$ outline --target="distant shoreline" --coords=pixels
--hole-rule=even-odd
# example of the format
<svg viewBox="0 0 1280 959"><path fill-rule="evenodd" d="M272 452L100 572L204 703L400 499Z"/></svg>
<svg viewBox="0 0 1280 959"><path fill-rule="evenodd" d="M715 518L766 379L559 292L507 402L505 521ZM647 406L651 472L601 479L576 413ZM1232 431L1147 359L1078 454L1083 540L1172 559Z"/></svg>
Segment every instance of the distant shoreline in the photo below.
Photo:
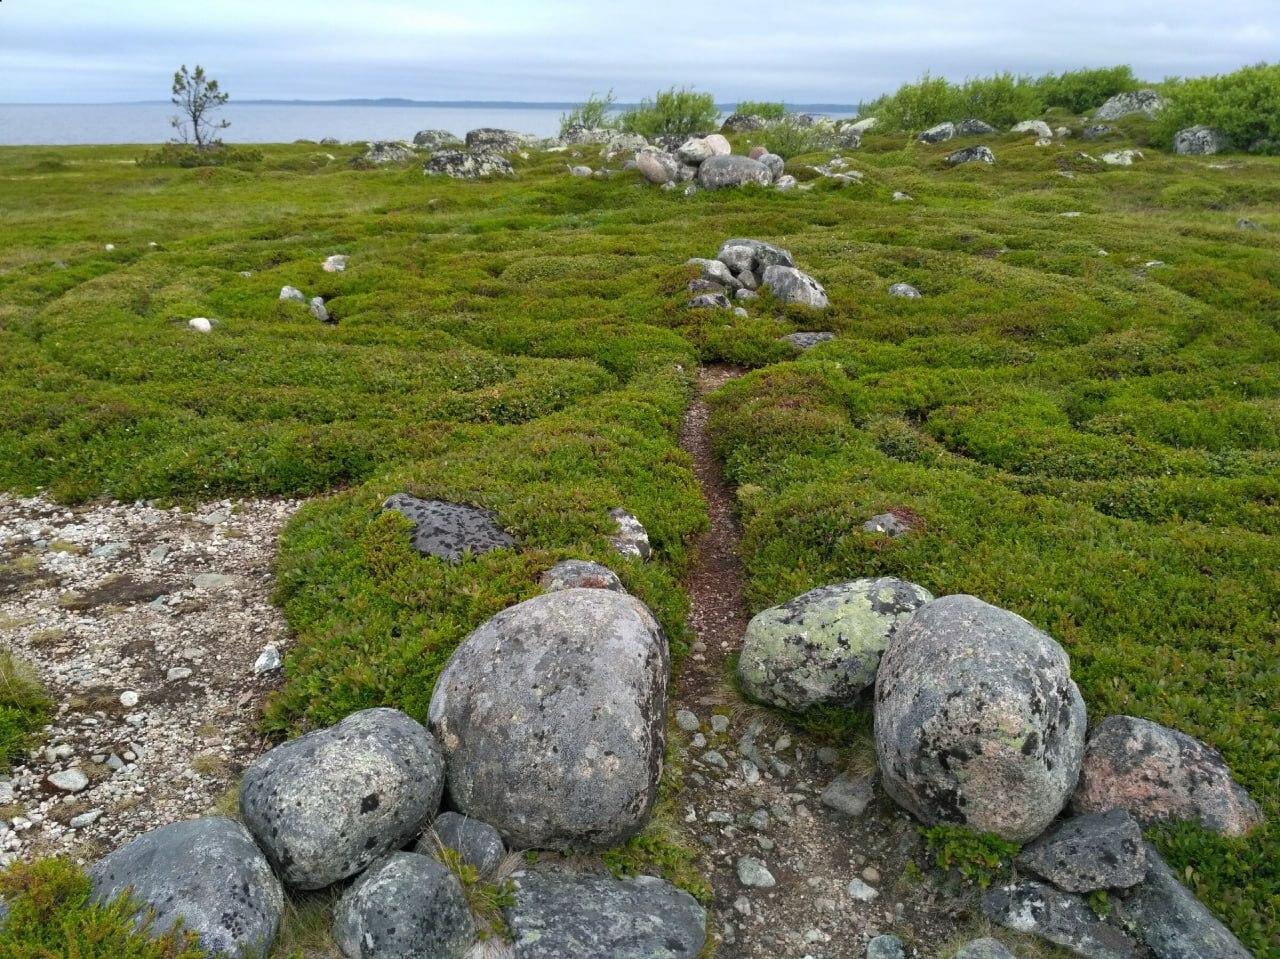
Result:
<svg viewBox="0 0 1280 959"><path fill-rule="evenodd" d="M319 100L299 99L235 99L227 105L344 106L375 107L405 107L489 109L572 110L582 103L571 101L442 100L417 100L398 98L352 98ZM144 101L117 101L72 103L12 102L0 101L0 106L96 106L119 105L123 106L170 105L168 100L148 100ZM828 112L848 113L857 111L859 104L817 103L783 103L789 112L823 113ZM718 103L717 109L726 114L734 113L735 103ZM639 103L618 103L613 104L613 110L624 110L638 107Z"/></svg>

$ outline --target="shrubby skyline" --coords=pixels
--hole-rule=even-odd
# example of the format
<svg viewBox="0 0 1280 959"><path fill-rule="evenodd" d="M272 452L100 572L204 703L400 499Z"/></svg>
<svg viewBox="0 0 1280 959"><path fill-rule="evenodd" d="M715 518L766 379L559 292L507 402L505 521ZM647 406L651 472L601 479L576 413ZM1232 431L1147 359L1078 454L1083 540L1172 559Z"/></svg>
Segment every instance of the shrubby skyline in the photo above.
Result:
<svg viewBox="0 0 1280 959"><path fill-rule="evenodd" d="M399 97L421 100L577 101L612 88L620 101L634 101L675 84L713 93L721 102L745 99L854 103L891 91L928 71L955 81L1004 71L1032 74L1127 64L1144 80L1223 73L1275 56L1280 36L1273 0L1130 0L1082 0L1060 5L1011 0L968 4L945 0L871 0L855 5L835 0L797 0L782 6L746 0L733 7L659 0L639 5L580 0L473 0L469 3L362 0L357 4L246 0L177 5L159 0L9 0L0 5L0 101L12 103L119 102L166 99L175 68L200 64L236 99L319 99Z"/></svg>

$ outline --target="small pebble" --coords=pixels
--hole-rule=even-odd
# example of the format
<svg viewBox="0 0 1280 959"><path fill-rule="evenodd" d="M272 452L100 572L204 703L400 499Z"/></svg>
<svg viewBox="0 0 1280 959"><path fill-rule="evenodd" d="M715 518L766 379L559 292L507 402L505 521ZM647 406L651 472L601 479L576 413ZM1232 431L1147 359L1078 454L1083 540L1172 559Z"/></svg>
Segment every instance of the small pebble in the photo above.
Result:
<svg viewBox="0 0 1280 959"><path fill-rule="evenodd" d="M137 705L139 701L139 695L136 691L128 690L121 693L119 699L120 705L126 708L131 708Z"/></svg>

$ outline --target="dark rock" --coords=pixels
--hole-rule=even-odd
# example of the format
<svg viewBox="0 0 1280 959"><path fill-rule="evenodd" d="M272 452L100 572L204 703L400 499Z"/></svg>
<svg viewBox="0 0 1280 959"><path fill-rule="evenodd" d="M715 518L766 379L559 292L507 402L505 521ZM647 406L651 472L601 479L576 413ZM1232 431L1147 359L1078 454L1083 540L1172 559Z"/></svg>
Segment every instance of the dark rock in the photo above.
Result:
<svg viewBox="0 0 1280 959"><path fill-rule="evenodd" d="M782 337L782 339L792 344L799 351L804 352L820 343L832 341L836 335L830 332L796 332Z"/></svg>
<svg viewBox="0 0 1280 959"><path fill-rule="evenodd" d="M1093 117L1094 121L1112 121L1124 116L1141 113L1153 119L1164 106L1165 101L1156 90L1145 89L1134 92L1120 93L1108 99L1095 113Z"/></svg>
<svg viewBox="0 0 1280 959"><path fill-rule="evenodd" d="M439 848L444 847L457 851L463 864L474 866L481 878L489 877L499 865L506 852L501 836L495 828L483 822L449 811L440 814L419 840L415 848L416 852L438 858Z"/></svg>
<svg viewBox="0 0 1280 959"><path fill-rule="evenodd" d="M1145 959L1146 954L1141 945L1124 933L1098 918L1082 897L1058 890L1046 884L1028 880L1008 886L991 889L981 899L981 911L991 920L1010 929L1038 936L1090 959Z"/></svg>
<svg viewBox="0 0 1280 959"><path fill-rule="evenodd" d="M435 500L424 500L400 492L390 497L383 503L382 511L394 510L413 522L412 545L420 554L457 562L466 554L478 555L497 549L515 546L515 540L497 524L495 513L478 507Z"/></svg>
<svg viewBox="0 0 1280 959"><path fill-rule="evenodd" d="M1263 821L1261 810L1235 780L1219 753L1192 737L1150 721L1126 716L1109 716L1096 726L1089 735L1079 782L1071 806L1076 813L1092 813L1115 809L1125 809L1144 826L1166 821L1198 821L1202 826L1227 836L1243 836Z"/></svg>
<svg viewBox="0 0 1280 959"><path fill-rule="evenodd" d="M896 630L880 663L876 681L875 738L884 788L893 799L928 824L953 823L1022 843L1040 834L1059 814L1075 785L1083 758L1086 719L1083 699L1071 678L1068 656L1058 643L1017 615L968 596L954 594L926 604Z"/></svg>
<svg viewBox="0 0 1280 959"><path fill-rule="evenodd" d="M646 563L651 558L651 546L646 529L634 515L625 509L619 507L609 510L609 516L617 525L618 533L608 538L611 545L620 555L637 558Z"/></svg>
<svg viewBox="0 0 1280 959"><path fill-rule="evenodd" d="M339 723L274 747L249 767L243 778L240 797L240 816L285 882L298 889L318 889L355 874L392 849L400 848L417 836L439 807L445 772L441 751L430 732L398 709L376 708L353 713Z"/></svg>
<svg viewBox="0 0 1280 959"><path fill-rule="evenodd" d="M615 573L605 566L592 562L576 560L567 560L556 564L544 574L540 582L543 590L548 593L573 588L586 588L605 589L623 593L627 591Z"/></svg>
<svg viewBox="0 0 1280 959"><path fill-rule="evenodd" d="M448 797L457 811L495 826L511 847L602 848L623 843L645 825L655 798L665 742L667 689L669 662L666 636L645 605L632 596L599 589L570 589L535 597L503 611L479 627L456 650L436 683L428 715L448 757Z"/></svg>
<svg viewBox="0 0 1280 959"><path fill-rule="evenodd" d="M817 309L822 309L828 307L828 300L824 289L819 283L807 274L792 267L780 266L769 266L764 269L761 279L762 286L767 286L775 298L784 303L802 305Z"/></svg>
<svg viewBox="0 0 1280 959"><path fill-rule="evenodd" d="M1230 148L1229 140L1222 131L1201 125L1197 125L1177 131L1173 143L1175 153L1183 155L1211 155L1226 151Z"/></svg>
<svg viewBox="0 0 1280 959"><path fill-rule="evenodd" d="M458 879L444 866L428 856L398 852L376 862L345 891L334 909L333 937L346 959L461 959L476 939L475 923Z"/></svg>
<svg viewBox="0 0 1280 959"><path fill-rule="evenodd" d="M462 141L449 131L441 130L422 130L415 135L413 141L414 145L422 149L435 150L459 145Z"/></svg>
<svg viewBox="0 0 1280 959"><path fill-rule="evenodd" d="M1097 140L1110 133L1112 128L1104 124L1093 124L1085 127L1082 132L1082 137L1087 140Z"/></svg>
<svg viewBox="0 0 1280 959"><path fill-rule="evenodd" d="M881 655L894 635L916 610L934 598L924 588L892 578L864 579L820 587L755 615L746 628L737 669L739 684L750 698L799 712L817 705L851 706L874 682Z"/></svg>
<svg viewBox="0 0 1280 959"><path fill-rule="evenodd" d="M473 179L491 176L514 176L514 170L507 159L495 153L451 150L444 150L434 154L424 165L424 174L429 175L445 175L458 179Z"/></svg>
<svg viewBox="0 0 1280 959"><path fill-rule="evenodd" d="M1195 896L1179 883L1152 845L1145 844L1146 864L1146 880L1115 902L1110 919L1146 943L1160 959L1249 959L1250 954L1227 928L1223 926Z"/></svg>
<svg viewBox="0 0 1280 959"><path fill-rule="evenodd" d="M868 942L865 954L865 959L905 959L905 954L901 940L897 936L889 935L880 935L874 937Z"/></svg>
<svg viewBox="0 0 1280 959"><path fill-rule="evenodd" d="M648 876L619 880L608 877L526 870L515 874L515 904L502 910L514 936L513 948L516 959L565 959L569 957L607 957L611 959L695 959L705 944L706 912L689 894L660 879Z"/></svg>
<svg viewBox="0 0 1280 959"><path fill-rule="evenodd" d="M851 150L861 148L862 133L846 127L841 129L835 134L834 141L835 146L842 149L847 149Z"/></svg>
<svg viewBox="0 0 1280 959"><path fill-rule="evenodd" d="M728 116L723 122L721 129L725 132L734 133L756 131L766 129L767 121L762 117L752 114L745 114L735 113Z"/></svg>
<svg viewBox="0 0 1280 959"><path fill-rule="evenodd" d="M943 142L951 139L957 135L957 128L955 124L948 121L936 125L918 134L917 140L931 144Z"/></svg>
<svg viewBox="0 0 1280 959"><path fill-rule="evenodd" d="M212 817L179 822L147 832L103 858L88 869L94 901L107 902L129 889L141 905L134 917L137 922L152 908L156 915L149 929L155 936L167 932L180 920L185 930L198 933L203 948L241 958L269 953L283 912L284 898L279 880L245 828L231 819Z"/></svg>
<svg viewBox="0 0 1280 959"><path fill-rule="evenodd" d="M969 118L962 121L956 125L956 136L989 136L997 133L996 128L982 120L974 118Z"/></svg>
<svg viewBox="0 0 1280 959"><path fill-rule="evenodd" d="M996 162L994 155L988 146L975 146L953 152L946 157L944 162L953 166L966 163L977 162L992 164Z"/></svg>
<svg viewBox="0 0 1280 959"><path fill-rule="evenodd" d="M1059 888L1069 892L1088 893L1102 889L1126 888L1139 883L1147 872L1141 830L1137 822L1126 812L1114 810L1106 813L1081 816L1069 819L1044 834L1023 849L1016 861L1018 866L1051 882Z"/></svg>
<svg viewBox="0 0 1280 959"><path fill-rule="evenodd" d="M753 263L749 268L755 272L762 272L764 268L775 265L792 267L796 266L791 254L786 250L763 241L748 239L730 239L722 242L717 259L731 247L747 247L752 251Z"/></svg>
<svg viewBox="0 0 1280 959"><path fill-rule="evenodd" d="M705 189L714 190L729 187L740 187L753 183L763 186L771 185L773 178L768 168L759 161L743 156L730 156L715 155L704 161L698 168L697 181L699 186Z"/></svg>
<svg viewBox="0 0 1280 959"><path fill-rule="evenodd" d="M895 538L905 535L914 528L893 513L884 513L872 517L864 522L862 526L863 531L874 534L883 534Z"/></svg>

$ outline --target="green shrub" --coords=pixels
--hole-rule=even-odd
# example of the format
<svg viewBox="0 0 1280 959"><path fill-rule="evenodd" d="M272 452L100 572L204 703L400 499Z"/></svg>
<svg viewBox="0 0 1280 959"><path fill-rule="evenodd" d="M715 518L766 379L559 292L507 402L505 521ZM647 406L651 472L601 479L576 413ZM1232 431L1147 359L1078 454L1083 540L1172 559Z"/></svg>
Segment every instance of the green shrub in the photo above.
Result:
<svg viewBox="0 0 1280 959"><path fill-rule="evenodd" d="M148 151L135 162L141 167L178 167L182 168L243 166L259 163L263 158L262 151L252 148L234 147L223 144L203 149L188 144L166 143L157 150Z"/></svg>
<svg viewBox="0 0 1280 959"><path fill-rule="evenodd" d="M1021 846L989 833L979 833L963 827L940 825L927 828L921 827L920 832L924 836L927 850L940 868L949 871L954 869L968 882L975 882L984 890L996 879L1008 874Z"/></svg>
<svg viewBox="0 0 1280 959"><path fill-rule="evenodd" d="M8 651L0 651L0 768L7 768L9 763L20 758L31 741L32 735L50 720L50 700L30 669L18 661Z"/></svg>
<svg viewBox="0 0 1280 959"><path fill-rule="evenodd" d="M969 117L977 118L1005 130L1019 122L1037 117L1044 109L1044 102L1033 80L1027 76L1010 74L1006 72L989 77L966 79L960 90L963 102L962 114L952 118L957 120Z"/></svg>
<svg viewBox="0 0 1280 959"><path fill-rule="evenodd" d="M1001 128L1040 115L1045 104L1031 77L1004 73L989 77L967 78L961 85L926 73L916 83L903 85L891 96L860 106L859 115L877 117L883 128L911 132L922 130L942 122L976 118Z"/></svg>
<svg viewBox="0 0 1280 959"><path fill-rule="evenodd" d="M1262 154L1276 154L1280 145L1280 65L1259 64L1225 75L1167 80L1161 90L1168 101L1155 123L1156 142L1168 150L1174 136L1181 129L1198 124L1221 130L1236 149Z"/></svg>
<svg viewBox="0 0 1280 959"><path fill-rule="evenodd" d="M1119 93L1137 91L1142 85L1127 64L1108 68L1086 69L1064 72L1058 75L1047 74L1037 79L1035 84L1046 108L1061 107L1075 114L1090 113L1111 97Z"/></svg>
<svg viewBox="0 0 1280 959"><path fill-rule="evenodd" d="M785 118L783 121L770 125L764 133L764 144L769 151L785 158L789 158L830 148L832 140L829 134L820 127L806 127Z"/></svg>
<svg viewBox="0 0 1280 959"><path fill-rule="evenodd" d="M713 95L682 88L678 90L673 87L668 90L658 92L653 99L645 98L638 107L623 112L618 119L621 129L627 132L639 134L648 138L666 134L681 135L707 131L716 128L720 114L716 107Z"/></svg>
<svg viewBox="0 0 1280 959"><path fill-rule="evenodd" d="M754 115L766 120L780 120L786 115L785 106L783 102L760 101L742 101L737 104L734 112L741 115Z"/></svg>
<svg viewBox="0 0 1280 959"><path fill-rule="evenodd" d="M613 105L617 101L612 89L602 98L593 91L584 104L579 105L566 114L562 114L560 121L560 135L563 136L572 126L580 126L590 129L611 129L617 126L617 119L614 115Z"/></svg>

